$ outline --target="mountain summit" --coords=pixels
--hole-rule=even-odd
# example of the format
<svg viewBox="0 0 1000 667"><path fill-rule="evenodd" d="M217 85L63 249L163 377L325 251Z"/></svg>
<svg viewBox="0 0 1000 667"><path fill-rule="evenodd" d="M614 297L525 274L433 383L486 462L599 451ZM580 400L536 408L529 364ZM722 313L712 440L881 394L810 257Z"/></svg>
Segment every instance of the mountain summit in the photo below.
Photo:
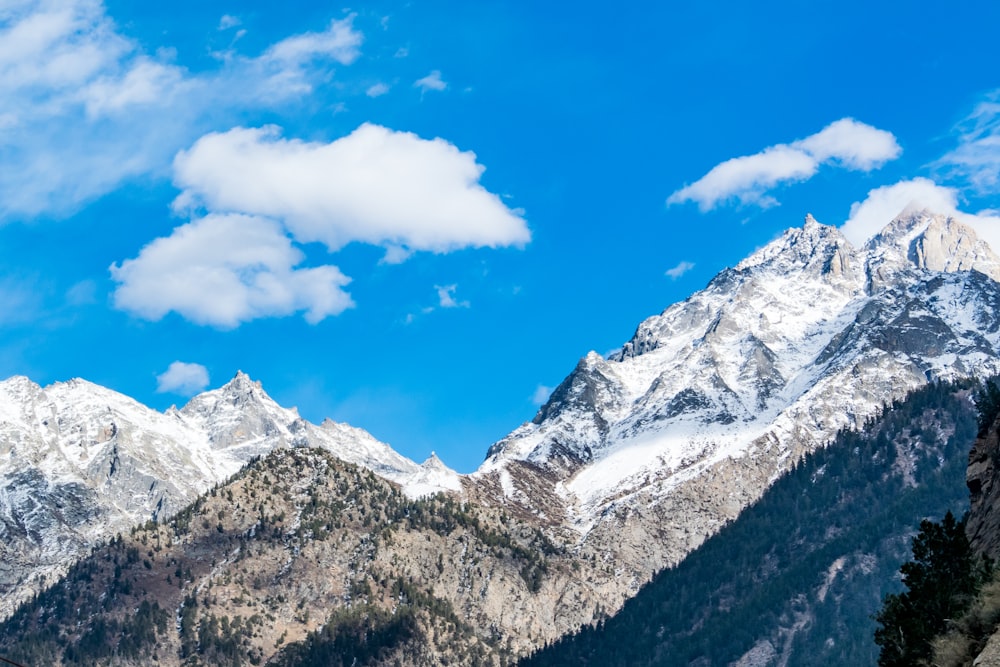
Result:
<svg viewBox="0 0 1000 667"><path fill-rule="evenodd" d="M360 429L328 420L318 427L301 418L295 409L283 408L267 395L260 384L241 372L223 387L195 396L185 407L160 413L114 391L77 379L43 388L21 376L0 383L0 565L1 618L94 545L147 520L168 518L209 488L231 476L253 457L267 454L277 448L309 446L325 449L344 461L364 466L416 495L461 487L457 474L441 465L431 473Z"/></svg>
<svg viewBox="0 0 1000 667"><path fill-rule="evenodd" d="M1000 371L1000 259L962 222L926 211L907 210L861 248L854 248L839 230L807 217L803 226L788 231L732 268L723 270L700 292L641 323L630 341L607 358L590 352L557 388L535 417L495 444L474 478L502 490L507 501L557 524L572 526L583 541L620 546L629 553L639 579L683 556L754 500L804 453L827 444L839 428L860 426L885 404L930 381Z"/></svg>

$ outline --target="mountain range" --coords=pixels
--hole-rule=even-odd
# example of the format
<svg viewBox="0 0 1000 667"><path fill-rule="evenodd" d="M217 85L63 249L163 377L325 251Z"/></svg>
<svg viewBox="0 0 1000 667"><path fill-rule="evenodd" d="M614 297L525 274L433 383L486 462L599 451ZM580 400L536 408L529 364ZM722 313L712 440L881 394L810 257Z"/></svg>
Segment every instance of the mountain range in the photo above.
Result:
<svg viewBox="0 0 1000 667"><path fill-rule="evenodd" d="M334 452L340 460L361 464L414 495L461 489L459 477L433 456L421 467L362 430L328 420L317 426L301 418L294 409L281 408L247 375L239 373L222 388L198 395L181 409L171 408L162 414L114 391L77 379L43 388L23 377L14 377L0 384L0 617L6 615L93 546L146 521L169 517L213 486L237 472L246 463L277 448L311 446Z"/></svg>
<svg viewBox="0 0 1000 667"><path fill-rule="evenodd" d="M532 419L489 448L483 465L471 475L457 475L434 457L418 466L360 429L327 421L317 427L270 399L260 385L240 372L225 387L196 396L184 408L157 412L113 391L77 379L43 388L22 377L0 382L0 616L5 617L64 575L84 556L147 522L164 523L264 458L304 448L320 449L340 461L369 470L413 502L438 492L476 509L484 552L492 553L489 569L463 561L437 580L421 556L410 568L395 560L392 577L417 576L423 592L475 618L487 663L518 655L616 611L660 570L677 564L756 501L806 455L830 444L838 432L861 428L888 404L929 383L1000 372L1000 259L969 228L951 218L916 209L904 211L864 245L856 248L836 229L811 218L713 279L704 289L641 323L631 340L610 355L587 354ZM263 659L277 650L271 638L243 652ZM435 548L466 551L470 543L457 538ZM327 619L314 618L299 629L318 632ZM218 533L230 533L221 509ZM427 620L424 632L446 632ZM385 515L386 529L402 519ZM521 573L516 577L485 574L500 571Z"/></svg>

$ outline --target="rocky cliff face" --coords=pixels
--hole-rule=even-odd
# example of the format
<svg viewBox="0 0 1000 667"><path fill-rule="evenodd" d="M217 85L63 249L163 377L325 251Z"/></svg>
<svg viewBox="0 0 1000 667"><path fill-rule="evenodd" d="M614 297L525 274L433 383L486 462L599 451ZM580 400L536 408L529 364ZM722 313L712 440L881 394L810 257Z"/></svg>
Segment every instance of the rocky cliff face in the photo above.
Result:
<svg viewBox="0 0 1000 667"><path fill-rule="evenodd" d="M969 454L969 462L966 480L970 495L970 509L968 521L966 526L971 545L976 552L987 555L996 560L1000 554L1000 416L989 427L979 434Z"/></svg>

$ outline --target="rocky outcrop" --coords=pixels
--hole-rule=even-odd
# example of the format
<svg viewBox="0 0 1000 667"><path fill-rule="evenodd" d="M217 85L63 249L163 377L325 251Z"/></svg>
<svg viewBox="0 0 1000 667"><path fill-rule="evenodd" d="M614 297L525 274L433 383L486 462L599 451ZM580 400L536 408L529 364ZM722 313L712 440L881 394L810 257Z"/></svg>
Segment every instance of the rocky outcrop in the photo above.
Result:
<svg viewBox="0 0 1000 667"><path fill-rule="evenodd" d="M970 511L966 529L971 545L976 552L987 555L996 560L1000 554L1000 417L977 438L970 452L967 474L967 484L970 495Z"/></svg>

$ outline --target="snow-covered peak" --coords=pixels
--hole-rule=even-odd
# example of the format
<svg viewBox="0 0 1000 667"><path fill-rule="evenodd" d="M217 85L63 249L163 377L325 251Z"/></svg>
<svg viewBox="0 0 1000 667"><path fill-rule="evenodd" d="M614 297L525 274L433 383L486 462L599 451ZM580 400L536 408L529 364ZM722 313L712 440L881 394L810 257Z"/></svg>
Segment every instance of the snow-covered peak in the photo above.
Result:
<svg viewBox="0 0 1000 667"><path fill-rule="evenodd" d="M403 491L409 496L415 498L434 494L444 490L458 491L462 490L461 476L455 471L447 466L433 453L421 464L416 472L408 476L403 482Z"/></svg>
<svg viewBox="0 0 1000 667"><path fill-rule="evenodd" d="M256 408L273 412L284 411L264 390L261 383L253 380L245 373L239 370L231 381L216 389L207 391L195 396L181 409L182 413L190 415L197 414L205 415L219 411L244 410L251 406Z"/></svg>
<svg viewBox="0 0 1000 667"><path fill-rule="evenodd" d="M995 280L1000 280L1000 260L985 241L980 240L972 228L951 217L934 213L926 209L908 208L892 221L866 244L864 249L868 256L869 273L879 279L888 279L894 271L915 269L940 272L952 272L976 270L989 276Z"/></svg>
<svg viewBox="0 0 1000 667"><path fill-rule="evenodd" d="M0 381L0 541L5 548L0 577L0 619L10 612L15 604L35 592L45 577L56 575L97 542L149 519L168 517L212 486L228 478L250 459L283 447L311 446L325 448L340 459L364 467L399 484L411 496L462 488L457 473L433 462L420 467L361 429L329 421L318 427L301 418L296 410L283 408L267 395L260 383L239 372L226 386L197 395L181 411L173 407L161 413L117 392L77 378L42 388L23 376Z"/></svg>
<svg viewBox="0 0 1000 667"><path fill-rule="evenodd" d="M591 352L557 388L534 418L492 446L478 476L515 475L521 464L543 472L585 528L612 503L655 485L662 495L723 461L745 457L765 443L780 464L794 453L823 444L840 428L857 424L885 403L930 380L1000 370L1000 316L993 304L1000 302L1000 262L969 228L952 219L924 211L906 211L861 249L853 247L840 230L807 217L803 226L788 231L731 269L724 270L703 290L641 323L632 339L606 360Z"/></svg>
<svg viewBox="0 0 1000 667"><path fill-rule="evenodd" d="M838 228L818 223L812 215L808 215L803 226L787 230L782 236L768 244L739 263L736 267L736 272L747 272L755 269L786 274L790 272L812 274L817 276L828 275L834 278L838 278L851 269L854 248Z"/></svg>
<svg viewBox="0 0 1000 667"><path fill-rule="evenodd" d="M420 466L422 469L429 470L446 471L450 470L438 456L432 451L430 455Z"/></svg>

